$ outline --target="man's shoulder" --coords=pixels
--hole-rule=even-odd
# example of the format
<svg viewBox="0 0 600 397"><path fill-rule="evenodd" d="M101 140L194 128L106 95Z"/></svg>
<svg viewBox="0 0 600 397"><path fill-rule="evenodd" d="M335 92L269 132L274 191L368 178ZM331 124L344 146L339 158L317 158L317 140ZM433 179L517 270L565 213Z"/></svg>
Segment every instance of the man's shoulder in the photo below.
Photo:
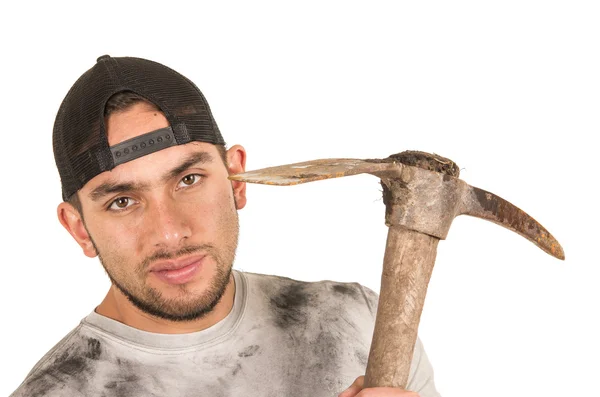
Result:
<svg viewBox="0 0 600 397"><path fill-rule="evenodd" d="M79 324L40 359L35 365L18 388L13 393L10 397L33 396L79 396L78 385L85 381L86 374L90 366L100 356L100 344L98 340L86 336L81 333L82 324Z"/></svg>
<svg viewBox="0 0 600 397"><path fill-rule="evenodd" d="M253 294L262 296L269 301L271 305L282 309L294 307L307 306L323 307L336 306L353 307L358 305L369 309L372 315L375 315L378 298L377 294L370 289L357 282L343 282L330 280L308 281L302 281L283 276L262 274L247 272L241 272L248 282L249 287Z"/></svg>
<svg viewBox="0 0 600 397"><path fill-rule="evenodd" d="M303 289L317 292L347 295L355 298L364 293L367 294L369 299L377 298L377 294L367 287L357 282L344 282L332 280L304 281L283 276L257 273L242 271L238 271L252 284L271 290L274 288Z"/></svg>

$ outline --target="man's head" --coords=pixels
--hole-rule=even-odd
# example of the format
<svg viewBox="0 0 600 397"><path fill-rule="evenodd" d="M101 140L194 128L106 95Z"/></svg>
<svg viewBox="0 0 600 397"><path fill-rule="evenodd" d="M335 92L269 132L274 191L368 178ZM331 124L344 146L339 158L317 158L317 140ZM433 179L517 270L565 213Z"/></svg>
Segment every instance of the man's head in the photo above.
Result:
<svg viewBox="0 0 600 397"><path fill-rule="evenodd" d="M63 185L63 197L67 200L58 206L59 219L89 257L98 255L115 288L140 310L158 317L176 321L195 319L208 312L216 305L228 284L238 238L237 210L245 206L245 184L228 181L228 174L243 172L245 165L245 150L237 145L226 151L222 139L202 94L189 80L164 66L147 61L127 58L103 58L76 82L63 103L55 124L54 148ZM105 89L102 78L110 78L111 89ZM148 63L155 79L149 81L146 68ZM186 89L187 103L177 96ZM87 125L89 130L72 129Z"/></svg>
<svg viewBox="0 0 600 397"><path fill-rule="evenodd" d="M129 110L136 104L144 103L155 110L161 112L159 108L145 98L131 91L121 91L111 96L106 103L104 110L104 117L105 123L111 115ZM69 203L77 209L81 214L81 202L79 199L79 194L76 192L67 197L65 201ZM217 144L216 147L225 166L227 166L227 154L225 144Z"/></svg>

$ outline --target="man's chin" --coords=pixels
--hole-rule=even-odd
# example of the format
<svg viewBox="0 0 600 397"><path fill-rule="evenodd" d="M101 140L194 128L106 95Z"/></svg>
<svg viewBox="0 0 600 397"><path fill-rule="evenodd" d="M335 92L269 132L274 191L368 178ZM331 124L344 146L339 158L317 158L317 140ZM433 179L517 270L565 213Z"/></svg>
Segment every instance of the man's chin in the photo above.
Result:
<svg viewBox="0 0 600 397"><path fill-rule="evenodd" d="M143 312L160 319L179 322L184 321L192 321L202 318L214 310L214 309L219 302L223 294L214 297L204 296L200 297L194 296L190 296L171 298L166 298L162 296L158 299L154 298L146 299L140 299L134 296L126 295L127 299L136 307Z"/></svg>
<svg viewBox="0 0 600 397"><path fill-rule="evenodd" d="M202 278L183 284L175 284L163 283L162 280L158 280L145 288L146 296L142 298L137 297L117 286L130 302L140 310L155 317L171 321L191 321L199 319L213 311L224 295L230 281L231 269L226 275L220 274L209 280Z"/></svg>

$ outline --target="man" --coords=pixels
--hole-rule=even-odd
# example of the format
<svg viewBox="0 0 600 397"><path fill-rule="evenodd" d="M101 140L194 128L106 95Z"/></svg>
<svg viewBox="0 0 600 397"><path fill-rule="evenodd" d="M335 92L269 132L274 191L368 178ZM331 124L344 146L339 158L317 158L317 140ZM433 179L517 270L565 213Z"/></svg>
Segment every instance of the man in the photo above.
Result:
<svg viewBox="0 0 600 397"><path fill-rule="evenodd" d="M228 181L228 175L245 171L246 152L239 144L227 149L203 95L191 81L161 64L141 59L104 56L71 87L58 112L53 135L54 153L62 184L63 202L57 207L58 219L88 257L98 256L112 283L104 301L38 363L12 396L336 396L417 396L412 392L389 388L363 389L362 385L377 304L376 294L360 285L328 282L306 283L285 278L232 271L238 236L238 211L246 205L245 183ZM419 340L415 350L408 388L424 397L438 396L434 384L432 370Z"/></svg>

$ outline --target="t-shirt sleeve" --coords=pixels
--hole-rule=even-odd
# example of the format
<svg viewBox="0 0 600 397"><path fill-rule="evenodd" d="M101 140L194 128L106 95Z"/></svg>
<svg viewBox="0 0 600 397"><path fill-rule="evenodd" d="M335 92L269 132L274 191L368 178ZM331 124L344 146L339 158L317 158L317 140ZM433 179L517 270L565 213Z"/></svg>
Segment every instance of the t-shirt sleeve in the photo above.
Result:
<svg viewBox="0 0 600 397"><path fill-rule="evenodd" d="M378 294L369 288L361 284L358 284L361 290L363 296L365 300L367 306L371 314L373 319L375 319L377 310L378 302Z"/></svg>
<svg viewBox="0 0 600 397"><path fill-rule="evenodd" d="M433 368L428 358L421 340L417 338L413 355L407 388L411 391L419 393L420 397L441 397L435 386ZM374 319L376 316L378 301L378 294L367 287L360 285L364 298L369 309Z"/></svg>
<svg viewBox="0 0 600 397"><path fill-rule="evenodd" d="M419 393L420 397L441 397L435 386L434 379L434 373L433 368L427 356L420 338L417 338L412 361L407 389Z"/></svg>

